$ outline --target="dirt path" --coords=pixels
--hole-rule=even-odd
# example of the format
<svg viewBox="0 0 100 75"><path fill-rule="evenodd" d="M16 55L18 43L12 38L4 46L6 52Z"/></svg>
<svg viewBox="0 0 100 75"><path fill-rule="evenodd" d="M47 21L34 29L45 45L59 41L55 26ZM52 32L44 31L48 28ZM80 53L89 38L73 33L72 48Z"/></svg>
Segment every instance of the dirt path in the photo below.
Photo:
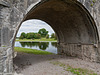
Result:
<svg viewBox="0 0 100 75"><path fill-rule="evenodd" d="M17 73L25 75L72 75L74 74L70 72L65 70L63 66L59 66L57 63L59 62L65 64L65 65L69 65L76 68L82 68L94 71L96 73L99 75L100 73L100 64L88 62L82 60L77 58L64 56L65 55L38 55L23 53L18 53L17 57L15 58L14 59L15 69Z"/></svg>

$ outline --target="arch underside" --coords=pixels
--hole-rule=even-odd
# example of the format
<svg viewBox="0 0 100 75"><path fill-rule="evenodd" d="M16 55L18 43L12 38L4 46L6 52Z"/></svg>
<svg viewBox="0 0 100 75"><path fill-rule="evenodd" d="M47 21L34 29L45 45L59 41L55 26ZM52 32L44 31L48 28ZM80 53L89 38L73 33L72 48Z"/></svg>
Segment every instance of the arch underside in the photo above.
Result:
<svg viewBox="0 0 100 75"><path fill-rule="evenodd" d="M46 1L37 5L38 6L33 7L30 11L26 16L24 20L25 22L25 20L34 19L38 19L42 20L46 22L53 28L56 33L58 37L59 49L66 53L70 55L77 55L82 56L83 54L79 52L83 52L81 51L83 50L87 51L87 49L95 50L94 49L93 44L96 44L98 41L97 34L96 30L97 32L95 25L91 22L93 22L91 18L92 18L87 11L82 5L78 4L78 2L74 2L69 0L68 1L56 0L50 0ZM87 54L87 57L92 54L93 53L89 53L89 52L90 51L86 52L90 54ZM80 43L81 45L81 46L79 45ZM91 58L91 56L90 56L90 60Z"/></svg>

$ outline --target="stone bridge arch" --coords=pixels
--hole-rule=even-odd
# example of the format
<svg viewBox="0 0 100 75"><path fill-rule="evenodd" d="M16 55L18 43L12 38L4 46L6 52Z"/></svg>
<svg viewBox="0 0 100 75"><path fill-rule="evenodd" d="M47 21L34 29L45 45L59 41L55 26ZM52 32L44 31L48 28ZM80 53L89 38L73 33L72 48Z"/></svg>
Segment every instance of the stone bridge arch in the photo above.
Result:
<svg viewBox="0 0 100 75"><path fill-rule="evenodd" d="M90 6L87 8L85 4L82 4L86 1L84 0L77 0L79 1L73 0L44 0L37 2L38 1L34 0L33 1L32 3L31 0L27 0L19 1L21 0L18 0L14 1L8 1L9 5L5 4L6 3L1 2L2 8L1 12L7 11L6 15L2 14L1 15L5 16L1 19L4 20L6 19L4 18L8 15L7 19L7 23L2 23L5 26L1 26L1 48L2 52L6 52L4 56L3 54L3 59L0 60L1 62L4 58L5 60L5 61L0 63L5 63L4 66L0 65L1 67L2 72L8 73L13 72L13 66L12 60L13 62L12 55L13 51L12 50L14 46L15 37L22 22L31 19L37 19L42 20L48 23L53 28L56 33L58 37L58 50L70 56L75 56L85 60L94 61L98 62L99 60L99 40L100 36L98 30L99 32L99 24L98 20L95 20L95 16L91 15L91 11L92 7ZM6 38L6 34L4 33L7 33L8 38ZM7 40L7 42L5 42L5 37ZM7 24L9 25L7 26L6 24ZM10 18L10 22L9 20ZM9 66L8 64L9 62ZM87 1L86 2L87 4ZM2 53L1 54L2 56Z"/></svg>
<svg viewBox="0 0 100 75"><path fill-rule="evenodd" d="M72 1L68 0L70 1L53 0L48 0L50 1L43 1L34 5L35 4L31 4L34 6L29 10L28 8L28 11L24 18L22 22L26 20L33 19L39 19L44 21L48 23L53 28L56 33L58 37L58 45L59 45L58 49L67 54L67 55L76 56L86 59L87 57L91 60L95 60L95 59L94 55L92 58L92 53L89 52L92 52L91 50L95 51L93 50L95 50L94 46L98 43L98 34L96 25L92 17L85 7L80 3L76 1ZM86 51L88 50L84 48L93 48L90 50L91 51ZM85 52L82 53L83 49L84 49ZM83 54L86 53L86 56ZM20 26L19 24L19 26L18 29ZM80 48L79 46L80 44ZM83 48L82 50L82 46Z"/></svg>

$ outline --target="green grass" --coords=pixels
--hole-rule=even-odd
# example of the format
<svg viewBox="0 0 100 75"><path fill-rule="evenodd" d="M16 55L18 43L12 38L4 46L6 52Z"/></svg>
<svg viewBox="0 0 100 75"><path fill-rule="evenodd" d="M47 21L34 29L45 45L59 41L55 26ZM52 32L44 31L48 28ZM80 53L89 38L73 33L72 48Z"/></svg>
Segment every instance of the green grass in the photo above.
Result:
<svg viewBox="0 0 100 75"><path fill-rule="evenodd" d="M29 39L16 39L16 41L22 41L20 42L29 41L53 41L57 42L57 40L53 39L49 38L51 39L42 38L40 39L33 39L35 40Z"/></svg>
<svg viewBox="0 0 100 75"><path fill-rule="evenodd" d="M67 66L69 67L65 70L68 71L69 71L73 73L73 74L80 75L97 75L97 74L90 70L86 69L78 68L74 68L70 66Z"/></svg>
<svg viewBox="0 0 100 75"><path fill-rule="evenodd" d="M45 51L38 50L34 49L23 48L19 47L15 47L14 50L18 52L31 53L31 54L42 55L46 55L53 54L53 53Z"/></svg>
<svg viewBox="0 0 100 75"><path fill-rule="evenodd" d="M68 71L74 74L75 75L97 75L99 74L95 73L91 70L80 68L74 68L68 65L66 65L58 61L52 61L54 62L49 62L52 63L54 65L59 65L57 66L64 67L62 68L66 71Z"/></svg>

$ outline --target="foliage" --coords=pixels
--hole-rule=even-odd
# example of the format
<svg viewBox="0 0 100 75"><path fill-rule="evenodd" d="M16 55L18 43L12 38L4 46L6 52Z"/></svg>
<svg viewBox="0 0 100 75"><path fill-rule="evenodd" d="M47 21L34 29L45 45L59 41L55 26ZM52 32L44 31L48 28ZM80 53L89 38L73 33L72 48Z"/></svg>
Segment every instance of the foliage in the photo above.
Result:
<svg viewBox="0 0 100 75"><path fill-rule="evenodd" d="M55 33L52 33L51 36L51 38L55 38L53 39L57 40L57 37Z"/></svg>
<svg viewBox="0 0 100 75"><path fill-rule="evenodd" d="M20 39L34 39L32 40L37 39L39 39L44 38L49 39L49 35L47 30L43 28L39 30L38 33L31 32L26 34L23 32L21 34L19 38ZM52 33L51 35L51 39L53 39L57 40L57 37L55 33Z"/></svg>
<svg viewBox="0 0 100 75"><path fill-rule="evenodd" d="M36 39L40 39L41 37L41 35L37 33L35 33L34 38Z"/></svg>
<svg viewBox="0 0 100 75"><path fill-rule="evenodd" d="M34 37L34 33L27 33L26 38L29 39L33 39Z"/></svg>
<svg viewBox="0 0 100 75"><path fill-rule="evenodd" d="M45 51L38 50L34 49L23 48L19 47L15 47L14 50L18 52L31 53L31 54L42 55L46 55L53 54L53 53Z"/></svg>
<svg viewBox="0 0 100 75"><path fill-rule="evenodd" d="M38 33L41 34L41 37L46 37L47 33L48 35L48 30L47 32L45 28L41 28L43 29L40 29Z"/></svg>
<svg viewBox="0 0 100 75"><path fill-rule="evenodd" d="M21 35L19 39L40 39L41 37L41 35L40 34L31 32L26 34L24 33L25 32L21 33Z"/></svg>
<svg viewBox="0 0 100 75"><path fill-rule="evenodd" d="M54 42L58 41L53 38L51 39L52 38L46 39L47 38L42 38L40 39L33 39L35 40L31 39L16 39L16 41L24 42L25 41L34 41L32 42L37 41L56 41Z"/></svg>
<svg viewBox="0 0 100 75"><path fill-rule="evenodd" d="M23 39L26 38L26 34L23 32L22 32L20 37L19 38L19 39Z"/></svg>
<svg viewBox="0 0 100 75"><path fill-rule="evenodd" d="M49 34L47 34L46 37L46 39L49 39Z"/></svg>
<svg viewBox="0 0 100 75"><path fill-rule="evenodd" d="M93 7L93 6L96 2L96 0L92 0L90 1L91 5L90 3L91 7Z"/></svg>
<svg viewBox="0 0 100 75"><path fill-rule="evenodd" d="M20 39L41 39L39 38L44 37L49 38L48 30L47 32L46 29L43 28L39 30L38 33L31 32L26 34L23 32L21 34L19 38Z"/></svg>

